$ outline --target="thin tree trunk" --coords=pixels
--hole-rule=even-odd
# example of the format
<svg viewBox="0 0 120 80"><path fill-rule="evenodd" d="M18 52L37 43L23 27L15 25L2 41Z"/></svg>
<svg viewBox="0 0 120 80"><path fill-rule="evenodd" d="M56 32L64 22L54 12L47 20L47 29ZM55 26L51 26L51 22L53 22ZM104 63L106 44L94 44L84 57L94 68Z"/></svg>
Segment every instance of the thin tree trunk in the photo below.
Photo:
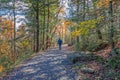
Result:
<svg viewBox="0 0 120 80"><path fill-rule="evenodd" d="M97 35L99 40L102 40L103 39L102 34L99 28L97 27L96 29ZM97 6L93 5L93 7L95 11L95 16L94 14L95 17L93 18L97 19L98 16L99 18L99 14L96 13L96 7ZM91 2L94 4L94 0ZM96 24L96 26L100 26L97 24Z"/></svg>
<svg viewBox="0 0 120 80"><path fill-rule="evenodd" d="M113 2L111 0L110 2L110 19L111 17L110 21L111 19L110 31L110 35L111 45L113 49L114 47L114 42L113 37L114 37L113 24L113 4L112 6Z"/></svg>
<svg viewBox="0 0 120 80"><path fill-rule="evenodd" d="M83 0L83 16L82 21L85 21L85 17L86 15L85 10L86 12L85 8L86 10L85 6L86 8L86 4L85 0ZM82 35L81 38L83 43L83 47L86 48L86 43L87 45L85 37Z"/></svg>
<svg viewBox="0 0 120 80"><path fill-rule="evenodd" d="M79 21L79 0L77 0L77 21ZM77 36L76 39L77 45L79 42L79 36ZM77 29L78 31L78 28Z"/></svg>
<svg viewBox="0 0 120 80"><path fill-rule="evenodd" d="M44 16L43 29L43 51L45 47L45 43L44 45L45 41L45 25L46 27L45 23L45 19L46 21L45 16L46 16L45 9L45 2L46 0L44 2Z"/></svg>
<svg viewBox="0 0 120 80"><path fill-rule="evenodd" d="M85 8L86 4L85 0L83 0L83 21L85 21Z"/></svg>
<svg viewBox="0 0 120 80"><path fill-rule="evenodd" d="M39 1L37 1L37 9L36 14L37 26L36 39L37 39L36 42L36 52L40 51L39 50Z"/></svg>
<svg viewBox="0 0 120 80"><path fill-rule="evenodd" d="M49 32L49 19L50 15L49 4L49 0L47 0L48 6L48 14L47 27L47 32ZM49 36L47 34L46 39L47 42L46 43L46 49L48 49L49 45Z"/></svg>
<svg viewBox="0 0 120 80"><path fill-rule="evenodd" d="M101 32L97 27L97 31L96 29L98 35L98 39L101 40L102 40L102 33Z"/></svg>
<svg viewBox="0 0 120 80"><path fill-rule="evenodd" d="M14 36L13 47L14 51L13 49L14 53L14 56L13 56L15 60L16 56L16 41L15 43L16 35L16 19L15 6L15 0L14 0L13 4L14 10L13 8L14 20Z"/></svg>
<svg viewBox="0 0 120 80"><path fill-rule="evenodd" d="M36 32L34 29L34 33L33 40L34 38L33 44L34 44L33 49L34 53L36 50L36 36L35 38L36 34L35 36Z"/></svg>

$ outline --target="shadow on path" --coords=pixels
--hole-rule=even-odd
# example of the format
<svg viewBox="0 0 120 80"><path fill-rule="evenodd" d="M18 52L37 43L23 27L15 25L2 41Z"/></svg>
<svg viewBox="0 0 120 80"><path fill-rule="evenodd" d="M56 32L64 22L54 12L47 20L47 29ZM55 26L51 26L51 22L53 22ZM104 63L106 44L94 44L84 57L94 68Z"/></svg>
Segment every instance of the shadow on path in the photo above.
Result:
<svg viewBox="0 0 120 80"><path fill-rule="evenodd" d="M53 49L49 50L45 52L42 54L38 54L31 59L26 61L22 63L16 68L9 73L9 76L3 78L3 80L76 80L76 71L72 69L72 63L70 63L67 59L67 57L69 53L69 51L65 50L60 50Z"/></svg>

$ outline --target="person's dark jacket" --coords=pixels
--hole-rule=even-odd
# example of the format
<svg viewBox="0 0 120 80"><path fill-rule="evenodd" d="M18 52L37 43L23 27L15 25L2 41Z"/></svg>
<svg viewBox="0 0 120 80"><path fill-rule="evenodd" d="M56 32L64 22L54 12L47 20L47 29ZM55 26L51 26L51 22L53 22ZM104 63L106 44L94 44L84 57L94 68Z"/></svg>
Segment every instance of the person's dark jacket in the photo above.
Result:
<svg viewBox="0 0 120 80"><path fill-rule="evenodd" d="M60 45L62 44L62 40L60 38L57 43Z"/></svg>

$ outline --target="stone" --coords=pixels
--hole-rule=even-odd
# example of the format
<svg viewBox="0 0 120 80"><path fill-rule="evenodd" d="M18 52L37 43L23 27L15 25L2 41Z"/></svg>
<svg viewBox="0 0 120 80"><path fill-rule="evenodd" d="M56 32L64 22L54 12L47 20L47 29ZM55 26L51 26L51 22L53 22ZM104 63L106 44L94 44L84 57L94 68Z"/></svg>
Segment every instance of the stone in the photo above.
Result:
<svg viewBox="0 0 120 80"><path fill-rule="evenodd" d="M84 67L79 70L82 70L80 71L84 73L93 74L95 72L94 69L89 68L85 67Z"/></svg>

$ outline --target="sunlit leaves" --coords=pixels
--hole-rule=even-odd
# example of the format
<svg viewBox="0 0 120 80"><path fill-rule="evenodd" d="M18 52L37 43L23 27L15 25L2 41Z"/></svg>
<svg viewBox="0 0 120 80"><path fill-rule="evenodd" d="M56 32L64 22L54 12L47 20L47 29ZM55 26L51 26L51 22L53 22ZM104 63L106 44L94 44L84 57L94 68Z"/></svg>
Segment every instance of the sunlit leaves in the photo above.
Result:
<svg viewBox="0 0 120 80"><path fill-rule="evenodd" d="M89 21L84 21L80 23L78 29L75 31L74 31L71 33L73 37L77 36L84 35L84 36L88 34L89 30L94 29L97 22L97 20L87 20Z"/></svg>
<svg viewBox="0 0 120 80"><path fill-rule="evenodd" d="M0 45L0 53L8 55L8 53L9 55L11 50L9 49L11 49L9 44L7 43L9 42L3 41L2 42Z"/></svg>
<svg viewBox="0 0 120 80"><path fill-rule="evenodd" d="M66 20L60 20L60 23L64 24L65 27L70 26L72 26L74 23L72 21Z"/></svg>
<svg viewBox="0 0 120 80"><path fill-rule="evenodd" d="M67 26L69 26L73 24L73 22L67 20L68 21L66 21L63 23Z"/></svg>
<svg viewBox="0 0 120 80"><path fill-rule="evenodd" d="M25 40L21 42L20 46L23 48L24 48L28 47L30 43L26 40Z"/></svg>
<svg viewBox="0 0 120 80"><path fill-rule="evenodd" d="M61 14L65 13L64 9L60 9L59 13L63 13Z"/></svg>
<svg viewBox="0 0 120 80"><path fill-rule="evenodd" d="M7 40L12 38L14 33L14 29L13 26L14 28L13 23L11 20L3 20L1 23L0 21L1 25L0 26L2 31L1 31L0 35L0 39L1 39L4 40L2 39L6 40L7 38Z"/></svg>
<svg viewBox="0 0 120 80"><path fill-rule="evenodd" d="M109 5L109 1L111 0L100 0L102 1L98 2L98 7L108 7Z"/></svg>
<svg viewBox="0 0 120 80"><path fill-rule="evenodd" d="M27 25L23 24L21 25L20 26L18 30L17 29L17 34L18 36L23 35L26 33L25 28L25 26Z"/></svg>
<svg viewBox="0 0 120 80"><path fill-rule="evenodd" d="M71 32L71 33L73 37L82 35L86 36L90 30L95 29L96 25L97 24L104 20L104 16L101 16L96 19L90 20L89 20L81 22L74 26L78 27L77 28L77 29Z"/></svg>
<svg viewBox="0 0 120 80"><path fill-rule="evenodd" d="M0 74L2 72L4 68L2 67L4 66L0 65Z"/></svg>
<svg viewBox="0 0 120 80"><path fill-rule="evenodd" d="M120 1L118 0L100 0L97 4L99 8L103 7L108 8L110 4L110 1L113 1L113 5L115 3L119 3Z"/></svg>
<svg viewBox="0 0 120 80"><path fill-rule="evenodd" d="M0 24L1 29L0 36L0 40L2 41L0 45L0 53L7 54L7 55L10 54L10 50L11 52L10 48L10 44L8 44L8 40L12 39L14 33L14 29L13 26L14 28L13 23L11 20L3 20L0 22L1 26Z"/></svg>

